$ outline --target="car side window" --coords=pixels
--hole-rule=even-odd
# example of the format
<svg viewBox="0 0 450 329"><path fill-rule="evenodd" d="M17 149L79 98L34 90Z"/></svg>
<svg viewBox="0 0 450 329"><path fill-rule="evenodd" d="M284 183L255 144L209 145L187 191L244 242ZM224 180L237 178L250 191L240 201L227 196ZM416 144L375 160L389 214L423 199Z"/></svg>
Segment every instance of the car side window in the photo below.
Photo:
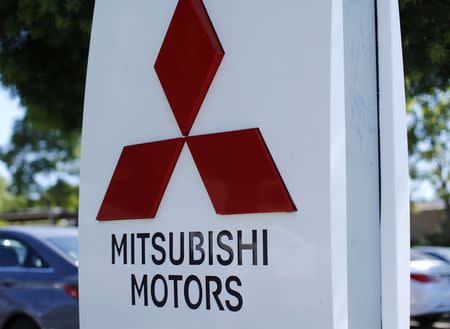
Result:
<svg viewBox="0 0 450 329"><path fill-rule="evenodd" d="M47 264L30 248L23 243L19 241L14 239L4 238L0 238L0 267L14 267L37 268L46 268Z"/></svg>

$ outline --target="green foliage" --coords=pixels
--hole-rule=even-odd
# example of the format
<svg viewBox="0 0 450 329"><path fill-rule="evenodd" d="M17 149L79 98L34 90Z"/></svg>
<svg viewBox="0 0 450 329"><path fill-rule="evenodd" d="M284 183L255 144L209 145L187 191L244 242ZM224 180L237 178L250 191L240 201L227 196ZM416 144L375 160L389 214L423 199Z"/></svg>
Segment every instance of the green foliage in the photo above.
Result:
<svg viewBox="0 0 450 329"><path fill-rule="evenodd" d="M2 177L0 177L0 213L5 212L14 211L25 208L42 208L59 207L67 210L76 211L78 206L78 186L74 186L61 179L51 186L42 192L42 194L38 200L31 200L25 197L18 197L8 191L8 186L6 180ZM0 218L0 227L3 223Z"/></svg>
<svg viewBox="0 0 450 329"><path fill-rule="evenodd" d="M23 119L16 122L11 143L8 147L0 151L0 159L6 163L12 174L12 184L10 189L14 194L32 196L36 202L59 206L63 203L71 205L76 200L70 196L74 191L63 181L66 176L77 174L80 134L88 50L94 0L0 0L0 83L20 98L26 113ZM445 105L434 106L432 101L425 105L427 98L422 95L448 89L450 76L450 21L448 17L450 10L450 0L400 0L400 4L407 93L410 105L416 102L412 116L409 137L412 163L418 163L422 157L433 168L427 179L432 179L442 198L446 196L435 177L443 175L433 157L442 154L444 146L433 125L441 128L445 119ZM39 177L56 175L59 179L53 189L45 190L39 183ZM417 179L425 179L425 174L414 165L412 173ZM59 199L59 193L67 196Z"/></svg>
<svg viewBox="0 0 450 329"><path fill-rule="evenodd" d="M13 210L20 208L23 208L26 204L25 198L23 198L17 197L10 193L7 188L7 184L4 178L0 176L0 212L5 212Z"/></svg>
<svg viewBox="0 0 450 329"><path fill-rule="evenodd" d="M450 0L400 0L401 24L403 39L403 48L404 64L406 80L406 90L409 97L425 94L433 93L436 89L444 91L449 87L450 77Z"/></svg>
<svg viewBox="0 0 450 329"><path fill-rule="evenodd" d="M79 133L81 125L84 88L92 13L94 1L72 0L0 0L0 83L11 89L13 93L19 96L23 106L26 110L26 119L37 129L59 130L62 135Z"/></svg>
<svg viewBox="0 0 450 329"><path fill-rule="evenodd" d="M419 241L412 241L411 245L414 246L441 246L448 247L450 246L450 242L447 235L443 233L435 233Z"/></svg>
<svg viewBox="0 0 450 329"><path fill-rule="evenodd" d="M409 135L410 161L410 173L413 181L427 181L431 183L438 197L444 202L447 220L444 226L443 230L449 242L450 236L450 91L445 94L436 94L432 96L421 96L408 103L408 109L410 113Z"/></svg>
<svg viewBox="0 0 450 329"><path fill-rule="evenodd" d="M436 196L444 202L447 219L444 225L442 234L432 237L432 243L445 244L450 244L450 111L449 107L450 73L450 0L400 0L401 22L403 38L403 52L407 98L407 106L409 114L408 140L410 159L410 172L412 183L428 181L433 186Z"/></svg>
<svg viewBox="0 0 450 329"><path fill-rule="evenodd" d="M38 196L44 192L37 178L57 172L59 175L76 174L78 156L88 50L94 0L0 0L0 83L21 99L21 104L26 110L25 118L15 123L11 144L6 149L0 150L0 159L5 162L12 174L12 182L11 191L15 194L22 194Z"/></svg>
<svg viewBox="0 0 450 329"><path fill-rule="evenodd" d="M79 142L78 135L74 135L73 139L63 138L60 130L52 130L42 131L34 129L28 119L17 121L15 124L10 146L0 150L1 159L7 164L13 179L11 190L15 195L40 195L43 191L43 187L38 183L38 178L47 175L77 175L78 171L78 160Z"/></svg>
<svg viewBox="0 0 450 329"><path fill-rule="evenodd" d="M45 191L40 199L35 204L42 207L60 207L69 210L76 211L78 206L78 187L69 184L63 180L58 180L55 185L52 186Z"/></svg>

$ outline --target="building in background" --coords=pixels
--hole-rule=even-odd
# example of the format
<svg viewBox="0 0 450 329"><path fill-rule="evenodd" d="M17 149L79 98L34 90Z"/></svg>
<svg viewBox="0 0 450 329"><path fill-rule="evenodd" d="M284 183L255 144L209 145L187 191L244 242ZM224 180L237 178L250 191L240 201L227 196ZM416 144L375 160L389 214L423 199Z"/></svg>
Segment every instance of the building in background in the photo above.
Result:
<svg viewBox="0 0 450 329"><path fill-rule="evenodd" d="M444 205L438 201L433 201L431 202L427 202L417 203L413 205L411 213L411 223L410 227L411 231L411 240L412 244L428 242L431 237L443 234L443 226L446 219Z"/></svg>

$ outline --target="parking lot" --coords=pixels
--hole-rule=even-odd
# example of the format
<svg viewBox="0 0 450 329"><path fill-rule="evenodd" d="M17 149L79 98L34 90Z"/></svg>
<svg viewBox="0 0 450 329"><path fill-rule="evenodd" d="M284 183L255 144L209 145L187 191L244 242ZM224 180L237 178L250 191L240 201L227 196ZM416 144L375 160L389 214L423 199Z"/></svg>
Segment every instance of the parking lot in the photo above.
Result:
<svg viewBox="0 0 450 329"><path fill-rule="evenodd" d="M411 329L439 329L450 328L450 319L447 319L437 322L432 326L422 326L418 325L418 323L414 321L411 321L410 328Z"/></svg>

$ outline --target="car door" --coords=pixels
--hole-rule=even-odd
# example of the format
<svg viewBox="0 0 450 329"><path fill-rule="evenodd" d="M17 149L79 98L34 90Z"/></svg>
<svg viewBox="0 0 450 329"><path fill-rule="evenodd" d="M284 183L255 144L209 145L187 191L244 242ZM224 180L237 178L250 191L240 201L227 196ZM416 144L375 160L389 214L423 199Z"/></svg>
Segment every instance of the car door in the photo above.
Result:
<svg viewBox="0 0 450 329"><path fill-rule="evenodd" d="M24 244L17 240L4 235L0 235L0 324L5 321L9 315L22 309L22 305L26 302L27 297L26 288L25 272L23 266L27 252L27 248Z"/></svg>

